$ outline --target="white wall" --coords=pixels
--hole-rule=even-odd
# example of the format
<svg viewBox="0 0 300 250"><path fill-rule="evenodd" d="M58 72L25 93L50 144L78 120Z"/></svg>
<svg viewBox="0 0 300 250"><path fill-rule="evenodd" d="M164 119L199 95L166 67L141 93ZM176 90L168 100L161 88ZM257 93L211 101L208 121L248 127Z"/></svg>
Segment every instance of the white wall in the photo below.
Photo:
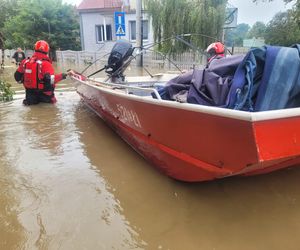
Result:
<svg viewBox="0 0 300 250"><path fill-rule="evenodd" d="M143 43L143 45L150 44L148 43L153 43L153 29L152 27L151 18L147 16L149 15L143 14L143 20L148 20L148 40L144 40ZM126 34L125 39L129 41L130 41L130 27L129 23L130 21L134 21L136 20L136 16L135 13L133 14L126 14L125 16ZM131 42L135 45L135 43L136 42L132 41Z"/></svg>
<svg viewBox="0 0 300 250"><path fill-rule="evenodd" d="M105 19L105 25L110 24L112 28L112 37L113 41L121 38L130 41L129 32L130 32L129 27L129 22L136 19L136 14L131 14L125 13L125 29L126 35L119 38L115 36L115 27L114 18L113 14L104 16L99 13L80 13L81 38L82 44L82 50L89 51L97 51L102 48L103 48L104 42L98 43L96 41L96 30L95 25L104 25L104 17ZM151 43L153 43L153 32L151 20L150 21L147 14L143 14L143 19L148 20L149 27L148 28L148 40L143 42L144 45ZM107 42L105 45L105 49L109 51L111 46L111 42ZM135 45L135 41L131 41L134 47Z"/></svg>
<svg viewBox="0 0 300 250"><path fill-rule="evenodd" d="M109 24L112 26L113 40L115 40L114 33L115 35L115 29L114 25L113 16L103 16L98 13L80 13L81 36L82 42L83 50L90 51L96 51L102 48L104 43L103 42L99 43L96 42L96 25L102 25L104 24L109 25Z"/></svg>

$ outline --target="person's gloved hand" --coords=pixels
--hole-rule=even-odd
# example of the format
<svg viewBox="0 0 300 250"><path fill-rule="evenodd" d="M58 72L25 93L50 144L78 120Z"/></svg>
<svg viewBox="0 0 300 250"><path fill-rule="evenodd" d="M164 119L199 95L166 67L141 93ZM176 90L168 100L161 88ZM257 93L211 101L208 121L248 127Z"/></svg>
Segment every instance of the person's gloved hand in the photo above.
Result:
<svg viewBox="0 0 300 250"><path fill-rule="evenodd" d="M70 70L67 70L67 74L70 76L74 75L75 73L72 69L68 69Z"/></svg>
<svg viewBox="0 0 300 250"><path fill-rule="evenodd" d="M67 79L65 78L69 75L66 73L62 73L62 79Z"/></svg>

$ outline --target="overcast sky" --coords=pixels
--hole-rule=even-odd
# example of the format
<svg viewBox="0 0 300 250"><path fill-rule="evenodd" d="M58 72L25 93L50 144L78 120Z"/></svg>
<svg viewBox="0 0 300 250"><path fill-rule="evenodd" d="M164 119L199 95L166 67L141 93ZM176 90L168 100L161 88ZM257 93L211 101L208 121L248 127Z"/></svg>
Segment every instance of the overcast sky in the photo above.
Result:
<svg viewBox="0 0 300 250"><path fill-rule="evenodd" d="M82 0L62 0L63 3L68 3L78 5L80 4Z"/></svg>
<svg viewBox="0 0 300 250"><path fill-rule="evenodd" d="M265 23L269 22L276 13L280 11L285 11L292 5L285 6L283 0L274 0L271 2L272 3L259 1L259 2L260 3L256 4L251 0L229 0L229 3L234 6L238 8L238 23L246 23L250 25L252 25L257 21L261 21ZM63 2L69 3L77 5L83 0L63 0Z"/></svg>
<svg viewBox="0 0 300 250"><path fill-rule="evenodd" d="M257 21L261 21L265 23L268 23L272 18L275 14L281 11L286 11L289 7L290 9L291 4L290 4L286 6L283 1L284 0L274 0L271 2L272 3L259 1L259 3L255 3L254 4L252 0L229 0L229 3L238 8L238 23L246 23L250 25L252 25Z"/></svg>

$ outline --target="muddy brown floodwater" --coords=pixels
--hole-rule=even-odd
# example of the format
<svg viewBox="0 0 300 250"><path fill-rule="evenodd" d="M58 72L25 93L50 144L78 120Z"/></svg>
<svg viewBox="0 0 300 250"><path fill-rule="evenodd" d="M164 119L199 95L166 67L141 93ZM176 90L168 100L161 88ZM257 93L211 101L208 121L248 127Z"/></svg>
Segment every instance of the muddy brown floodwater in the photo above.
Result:
<svg viewBox="0 0 300 250"><path fill-rule="evenodd" d="M159 173L124 142L91 111L85 107L68 80L57 92L58 103L54 105L43 104L27 107L21 105L25 93L19 92L14 101L0 104L0 249L69 249L73 250L116 249L225 250L296 250L300 248L300 167L260 176L243 178L231 178L209 182L189 184L175 181ZM6 68L1 76L12 82L13 68ZM22 87L13 83L14 88L22 91Z"/></svg>

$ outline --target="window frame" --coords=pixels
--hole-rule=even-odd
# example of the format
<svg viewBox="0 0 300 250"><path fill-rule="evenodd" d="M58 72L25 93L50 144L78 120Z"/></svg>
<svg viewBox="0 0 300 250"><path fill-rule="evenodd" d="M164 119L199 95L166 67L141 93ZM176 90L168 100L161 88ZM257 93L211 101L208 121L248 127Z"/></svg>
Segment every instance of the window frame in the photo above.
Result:
<svg viewBox="0 0 300 250"><path fill-rule="evenodd" d="M96 43L98 44L103 43L107 41L112 41L112 25L110 24L106 24L106 41L105 39L104 24L97 24L96 26L95 24L95 29ZM98 38L100 38L99 35L101 35L101 40Z"/></svg>
<svg viewBox="0 0 300 250"><path fill-rule="evenodd" d="M130 20L129 23L129 28L130 32L129 37L130 41L136 41L136 21L134 20ZM143 30L143 41L148 41L149 37L149 22L146 18L145 20L142 20L142 21L143 28L145 23L147 23L147 33L144 33L144 28ZM135 32L134 33L135 39L132 38L133 33L132 31L132 27L133 23L135 28L134 27ZM146 36L144 39L144 35Z"/></svg>

